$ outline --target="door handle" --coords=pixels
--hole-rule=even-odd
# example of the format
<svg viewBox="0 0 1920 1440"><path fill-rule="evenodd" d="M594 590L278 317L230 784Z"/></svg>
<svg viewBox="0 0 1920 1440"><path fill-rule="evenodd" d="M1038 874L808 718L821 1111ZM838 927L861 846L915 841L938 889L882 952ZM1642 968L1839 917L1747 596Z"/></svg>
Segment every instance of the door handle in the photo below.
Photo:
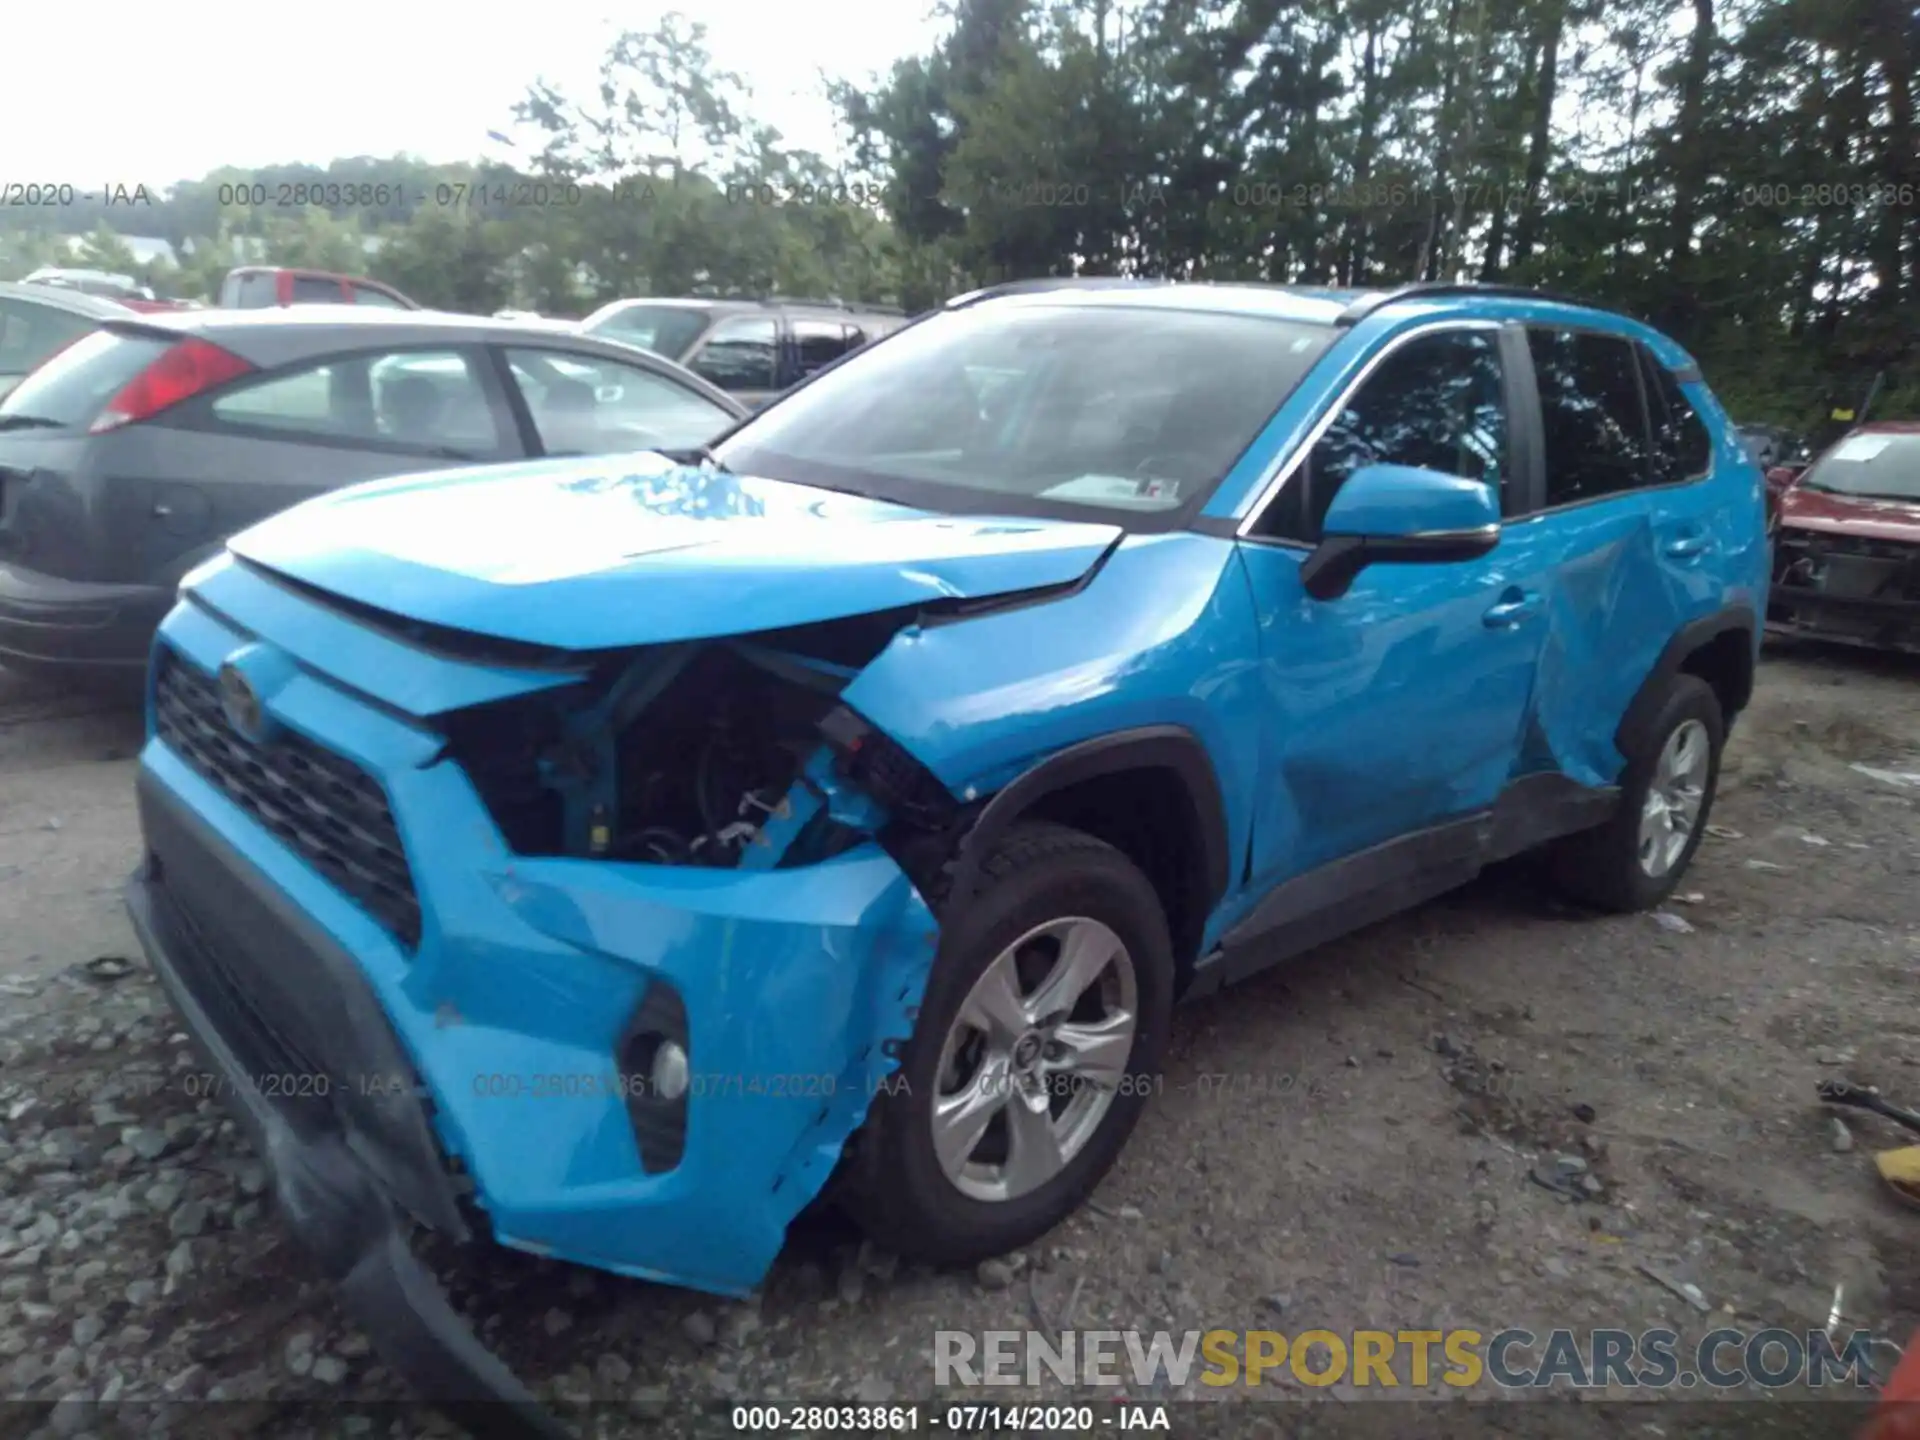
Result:
<svg viewBox="0 0 1920 1440"><path fill-rule="evenodd" d="M1705 554L1712 547L1712 538L1704 533L1692 533L1673 538L1667 541L1664 547L1664 553L1671 558L1683 560L1693 559Z"/></svg>
<svg viewBox="0 0 1920 1440"><path fill-rule="evenodd" d="M1485 612L1484 622L1487 627L1497 629L1514 627L1535 615L1540 610L1540 596L1535 592L1512 590Z"/></svg>

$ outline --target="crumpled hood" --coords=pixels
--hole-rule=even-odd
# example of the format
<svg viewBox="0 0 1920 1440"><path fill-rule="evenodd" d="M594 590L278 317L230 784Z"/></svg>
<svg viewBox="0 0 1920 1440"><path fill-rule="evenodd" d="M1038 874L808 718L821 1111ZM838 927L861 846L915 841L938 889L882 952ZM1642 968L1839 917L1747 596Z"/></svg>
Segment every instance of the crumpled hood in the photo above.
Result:
<svg viewBox="0 0 1920 1440"><path fill-rule="evenodd" d="M458 470L352 487L309 501L235 536L229 547L243 559L332 594L424 622L503 639L573 650L614 648L767 630L948 599L976 599L1073 582L1084 575L1122 532L1115 525L1012 518L951 517L794 484L681 466L651 453Z"/></svg>
<svg viewBox="0 0 1920 1440"><path fill-rule="evenodd" d="M1781 501L1781 523L1796 528L1854 535L1866 538L1920 543L1920 502L1854 496L1796 486L1785 493Z"/></svg>

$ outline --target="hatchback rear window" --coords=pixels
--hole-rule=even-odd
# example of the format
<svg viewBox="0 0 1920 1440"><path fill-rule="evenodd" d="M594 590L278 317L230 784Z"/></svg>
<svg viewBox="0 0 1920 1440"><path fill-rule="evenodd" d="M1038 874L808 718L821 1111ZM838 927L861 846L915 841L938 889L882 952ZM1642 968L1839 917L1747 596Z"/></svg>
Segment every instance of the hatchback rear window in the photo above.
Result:
<svg viewBox="0 0 1920 1440"><path fill-rule="evenodd" d="M0 426L34 424L74 429L90 425L109 401L175 342L149 335L99 330L52 357L0 401Z"/></svg>
<svg viewBox="0 0 1920 1440"><path fill-rule="evenodd" d="M93 329L97 322L86 316L38 303L13 300L0 300L0 376L20 376L29 372L59 350Z"/></svg>

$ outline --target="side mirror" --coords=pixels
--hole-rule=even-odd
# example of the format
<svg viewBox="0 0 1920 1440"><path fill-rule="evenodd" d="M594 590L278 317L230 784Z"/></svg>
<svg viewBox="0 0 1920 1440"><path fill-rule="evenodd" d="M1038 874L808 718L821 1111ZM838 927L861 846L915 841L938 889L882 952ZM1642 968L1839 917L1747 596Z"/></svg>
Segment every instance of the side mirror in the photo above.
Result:
<svg viewBox="0 0 1920 1440"><path fill-rule="evenodd" d="M1764 480L1769 490L1776 493L1783 491L1788 488L1801 472L1801 467L1781 465L1772 467L1765 472Z"/></svg>
<svg viewBox="0 0 1920 1440"><path fill-rule="evenodd" d="M1447 563L1479 558L1497 546L1502 530L1497 491L1493 485L1423 468L1394 465L1369 465L1353 473L1337 491L1322 523L1322 540L1302 564L1300 581L1314 599L1333 599L1345 594L1363 568L1376 563Z"/></svg>

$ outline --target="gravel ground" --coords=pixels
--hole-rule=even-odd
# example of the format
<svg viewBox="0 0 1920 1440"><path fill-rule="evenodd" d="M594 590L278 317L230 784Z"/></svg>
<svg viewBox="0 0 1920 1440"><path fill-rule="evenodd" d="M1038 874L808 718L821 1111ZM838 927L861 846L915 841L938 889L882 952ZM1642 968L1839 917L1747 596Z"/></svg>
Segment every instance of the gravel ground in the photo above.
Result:
<svg viewBox="0 0 1920 1440"><path fill-rule="evenodd" d="M1820 1326L1838 1284L1848 1320L1903 1340L1920 1324L1920 1220L1894 1206L1871 1171L1870 1151L1902 1143L1893 1127L1862 1115L1844 1135L1813 1099L1816 1081L1844 1074L1920 1104L1920 789L1862 772L1920 770L1919 665L1844 651L1770 651L1755 704L1730 749L1715 828L1678 900L1665 915L1595 918L1557 907L1517 867L1180 1013L1164 1088L1096 1202L1027 1254L959 1275L896 1264L825 1220L799 1231L757 1300L738 1305L494 1251L443 1266L457 1300L521 1375L550 1395L652 1404L670 1396L928 1398L936 1328L1473 1328ZM403 1396L276 1224L261 1165L191 1078L197 1071L121 918L117 888L138 854L130 781L139 718L0 675L0 1396L58 1402L48 1428L70 1435L103 1425L85 1401L118 1401L115 1416L184 1433L288 1433L310 1423L312 1399L382 1402ZM1252 1398L1380 1397L1381 1390L1306 1390L1287 1376ZM387 1414L345 1432L432 1431L440 1421ZM1712 1315L1649 1279L1643 1264L1700 1290ZM215 1409L140 1408L210 1398L235 1402Z"/></svg>

